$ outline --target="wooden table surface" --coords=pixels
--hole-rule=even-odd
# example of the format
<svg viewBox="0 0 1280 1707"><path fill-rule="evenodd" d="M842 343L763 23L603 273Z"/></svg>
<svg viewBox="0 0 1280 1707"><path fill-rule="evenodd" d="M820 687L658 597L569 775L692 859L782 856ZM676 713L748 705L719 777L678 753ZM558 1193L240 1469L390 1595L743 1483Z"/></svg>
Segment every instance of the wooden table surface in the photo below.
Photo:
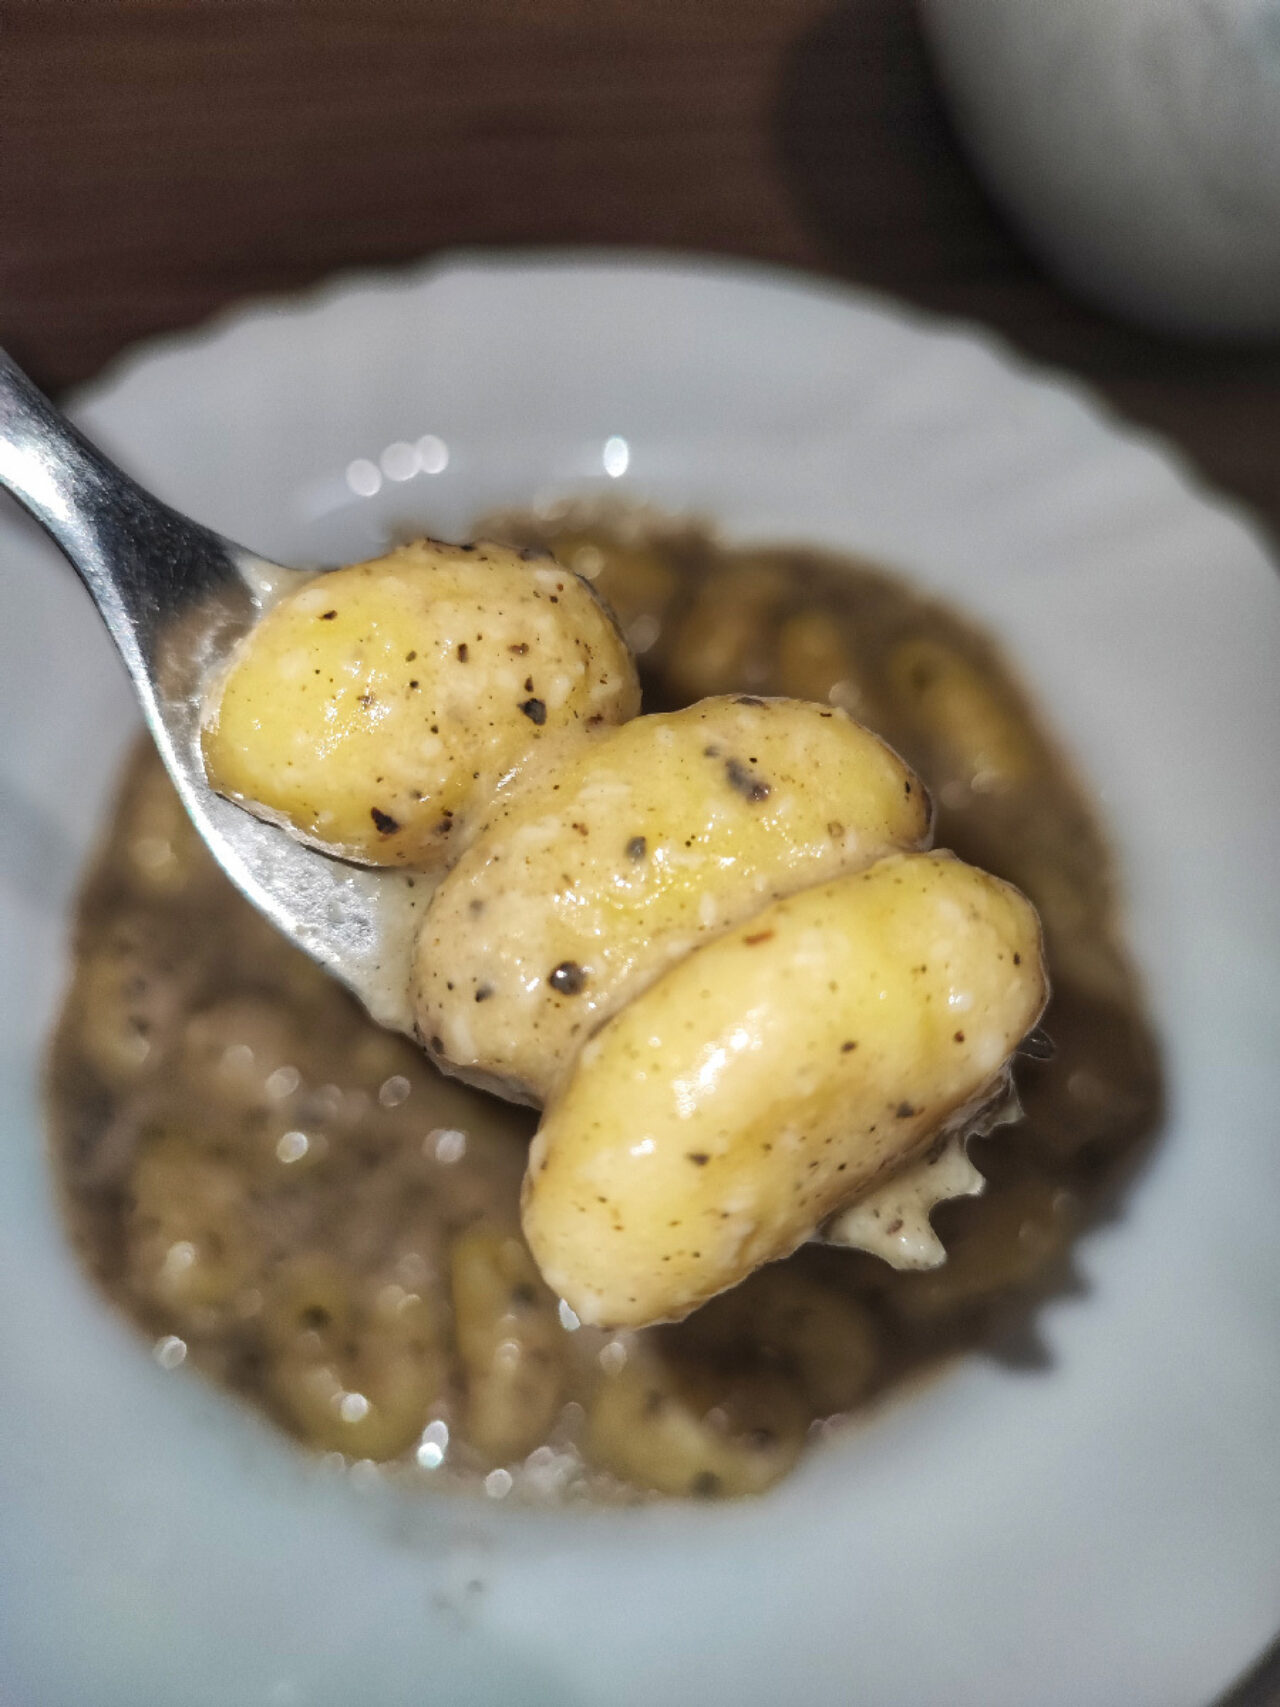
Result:
<svg viewBox="0 0 1280 1707"><path fill-rule="evenodd" d="M1280 350L1198 348L1147 336L1078 305L1042 275L972 178L936 95L910 0L280 0L0 0L0 341L50 389L86 379L132 339L193 323L244 294L293 289L341 268L405 261L457 245L620 244L768 259L874 285L925 307L987 323L1033 357L1080 373L1125 414L1175 440L1213 482L1248 502L1280 534ZM1280 1699L1273 1674L1238 1697L1253 1707Z"/></svg>

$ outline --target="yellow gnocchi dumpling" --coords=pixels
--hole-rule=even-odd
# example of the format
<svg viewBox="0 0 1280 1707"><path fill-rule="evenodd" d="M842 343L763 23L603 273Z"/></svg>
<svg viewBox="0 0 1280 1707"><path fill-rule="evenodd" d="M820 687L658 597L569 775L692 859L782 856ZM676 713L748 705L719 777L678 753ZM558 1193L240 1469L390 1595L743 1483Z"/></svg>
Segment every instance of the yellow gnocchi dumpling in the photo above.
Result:
<svg viewBox="0 0 1280 1707"><path fill-rule="evenodd" d="M493 543L459 548L423 539L379 558L317 576L270 608L241 643L205 705L202 736L206 771L212 787L325 851L365 863L430 867L447 864L467 841L498 791L554 736L624 721L639 709L635 665L612 619L585 581L543 556L529 558Z"/></svg>
<svg viewBox="0 0 1280 1707"><path fill-rule="evenodd" d="M414 998L418 1030L434 1059L447 1070L527 1101L543 1101L591 1032L682 955L785 893L870 864L890 850L920 848L930 834L930 806L921 782L883 742L839 710L794 700L727 697L706 700L679 712L643 717L581 744L512 792L431 898L415 949Z"/></svg>
<svg viewBox="0 0 1280 1707"><path fill-rule="evenodd" d="M1006 790L1025 783L1035 772L1038 759L1024 721L1015 715L996 687L956 650L937 640L921 637L902 641L886 661L889 689L898 711L930 746L940 772L957 782L980 791Z"/></svg>
<svg viewBox="0 0 1280 1707"><path fill-rule="evenodd" d="M450 1254L450 1274L456 1341L465 1380L466 1402L463 1427L468 1443L491 1463L501 1464L525 1455L547 1436L564 1396L563 1335L553 1297L540 1280L524 1242L515 1234L487 1224L472 1224L456 1238Z"/></svg>
<svg viewBox="0 0 1280 1707"><path fill-rule="evenodd" d="M1037 915L1017 890L946 853L889 855L868 869L782 899L680 961L604 1026L551 1102L532 1146L523 1194L524 1234L545 1278L584 1321L616 1327L679 1319L765 1262L787 1255L835 1213L923 1151L940 1128L1000 1081L1012 1050L1039 1018L1048 994Z"/></svg>

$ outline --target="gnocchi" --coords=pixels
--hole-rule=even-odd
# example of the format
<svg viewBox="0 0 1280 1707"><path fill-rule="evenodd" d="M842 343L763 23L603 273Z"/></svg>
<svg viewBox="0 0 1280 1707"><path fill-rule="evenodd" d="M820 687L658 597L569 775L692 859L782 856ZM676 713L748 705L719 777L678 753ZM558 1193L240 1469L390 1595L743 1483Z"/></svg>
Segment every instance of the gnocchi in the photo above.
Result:
<svg viewBox="0 0 1280 1707"><path fill-rule="evenodd" d="M555 1301L539 1277L525 1245L515 1232L477 1224L460 1235L452 1248L450 1266L456 1340L465 1371L467 1438L488 1462L500 1464L524 1455L544 1438L561 1403L565 1372L558 1351L560 1335Z"/></svg>
<svg viewBox="0 0 1280 1707"><path fill-rule="evenodd" d="M686 1324L684 1332L698 1354L715 1362L767 1361L794 1377L813 1416L820 1418L852 1409L874 1385L880 1373L882 1358L881 1333L867 1305L783 1263L763 1266L739 1286L711 1301Z"/></svg>
<svg viewBox="0 0 1280 1707"><path fill-rule="evenodd" d="M624 721L638 711L639 693L633 660L613 621L585 581L544 556L529 558L503 546L456 547L422 539L380 558L319 575L271 607L242 642L205 703L202 738L206 771L213 788L325 851L372 865L438 866L457 856L498 788L560 733Z"/></svg>
<svg viewBox="0 0 1280 1707"><path fill-rule="evenodd" d="M780 1376L757 1370L731 1381L717 1380L714 1371L671 1363L649 1349L635 1349L620 1367L605 1374L595 1397L587 1443L591 1458L624 1480L660 1493L708 1498L760 1493L792 1467L803 1445L810 1417L795 1391Z"/></svg>
<svg viewBox="0 0 1280 1707"><path fill-rule="evenodd" d="M943 1122L999 1080L1012 1049L1039 1018L1048 994L1036 913L1018 891L945 853L890 855L867 870L786 897L689 955L615 1016L584 1049L572 1074L550 1103L531 1150L523 1198L523 1229L544 1276L584 1321L617 1327L680 1318L763 1263L790 1253L836 1211L925 1149Z"/></svg>
<svg viewBox="0 0 1280 1707"><path fill-rule="evenodd" d="M890 688L901 711L936 751L940 770L958 780L965 787L980 791L1007 791L1025 783L1035 772L1038 758L1024 722L1018 719L990 682L954 649L937 640L917 638L901 642L888 656L886 667Z"/></svg>
<svg viewBox="0 0 1280 1707"><path fill-rule="evenodd" d="M353 1277L332 1261L317 1256L288 1264L278 1273L264 1303L264 1332L275 1354L269 1374L274 1402L292 1426L319 1447L357 1458L384 1460L404 1450L422 1430L448 1376L439 1322L433 1307L422 1295L391 1282L353 1288Z"/></svg>
<svg viewBox="0 0 1280 1707"><path fill-rule="evenodd" d="M501 806L432 897L416 944L414 997L419 1034L444 1069L526 1100L542 1102L592 1031L694 945L740 921L782 894L871 863L886 851L923 847L930 833L930 807L922 784L883 742L838 711L795 700L708 699L676 713L639 718L564 756Z"/></svg>
<svg viewBox="0 0 1280 1707"><path fill-rule="evenodd" d="M202 1331L230 1309L252 1269L252 1247L244 1183L226 1160L186 1145L177 1130L157 1133L141 1152L134 1176L126 1239L128 1272L135 1291L152 1303L167 1307L187 1331Z"/></svg>
<svg viewBox="0 0 1280 1707"><path fill-rule="evenodd" d="M587 582L543 555L422 542L314 579L270 609L239 649L205 709L204 754L213 785L328 851L374 863L423 867L438 879L414 946L411 996L419 1038L438 1066L514 1100L548 1105L526 1176L523 1227L543 1275L585 1322L612 1327L679 1318L846 1212L833 1238L895 1253L880 1236L883 1204L860 1219L848 1211L962 1125L1002 1082L1010 1052L1047 1000L1037 915L1016 891L947 856L927 856L932 809L920 781L882 741L830 703L722 695L664 715L640 717L634 658ZM901 641L889 661L890 682L934 741L960 743L973 787L1020 780L1019 732L969 665L933 640ZM787 590L776 563L747 556L702 587L669 665L676 683L752 677L762 636ZM481 1450L497 1458L518 1448L522 1421L552 1389L531 1353L530 1390L503 1387L491 1340L493 1291L506 1285L500 1251L473 1241L458 1245L453 1270L464 1359L472 1363L472 1431ZM781 637L783 675L819 681L829 699L859 695L843 648L813 612L791 616ZM909 1246L919 1262L937 1260L926 1209L940 1194L974 1187L962 1154L960 1167L929 1172ZM259 1063L226 1058L212 1025L211 1089L234 1098L236 1073L256 1084ZM622 588L627 561L641 576L640 603L662 603L643 550L612 562Z"/></svg>

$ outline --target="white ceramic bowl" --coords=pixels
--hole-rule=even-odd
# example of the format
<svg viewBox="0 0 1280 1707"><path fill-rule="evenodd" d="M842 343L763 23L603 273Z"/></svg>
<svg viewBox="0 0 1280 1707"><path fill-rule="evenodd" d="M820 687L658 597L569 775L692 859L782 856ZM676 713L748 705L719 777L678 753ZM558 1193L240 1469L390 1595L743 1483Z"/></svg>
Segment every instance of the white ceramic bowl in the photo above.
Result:
<svg viewBox="0 0 1280 1707"><path fill-rule="evenodd" d="M1089 1236L1079 1256L1085 1287L1043 1312L1051 1367L1019 1373L977 1357L813 1455L781 1488L754 1504L544 1515L443 1498L401 1502L310 1465L266 1425L196 1378L164 1371L86 1284L63 1244L41 1149L37 1062L66 969L68 907L116 765L137 724L119 666L71 574L17 516L2 517L0 992L0 1695L25 1707L350 1707L350 1703L765 1704L1200 1707L1265 1644L1280 1604L1280 1245L1277 808L1280 797L1280 590L1259 539L1231 508L1202 494L1168 452L1111 422L1072 383L1027 371L982 334L934 325L867 297L744 270L557 257L465 260L400 277L347 281L301 301L257 306L129 357L78 404L79 418L131 469L177 506L279 559L330 561L371 553L401 520L460 535L492 504L617 491L718 518L733 536L817 541L882 556L973 612L1005 638L1106 806L1128 881L1133 937L1167 1049L1169 1127L1119 1220Z"/></svg>

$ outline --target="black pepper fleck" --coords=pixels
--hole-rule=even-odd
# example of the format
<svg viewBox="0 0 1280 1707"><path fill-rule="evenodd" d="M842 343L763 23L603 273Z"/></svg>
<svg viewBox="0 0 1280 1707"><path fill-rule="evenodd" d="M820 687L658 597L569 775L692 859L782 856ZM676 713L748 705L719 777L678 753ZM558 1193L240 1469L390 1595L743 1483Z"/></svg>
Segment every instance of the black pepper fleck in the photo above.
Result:
<svg viewBox="0 0 1280 1707"><path fill-rule="evenodd" d="M632 837L627 841L625 851L628 858L637 862L643 860L647 854L647 839L642 835L637 835Z"/></svg>
<svg viewBox="0 0 1280 1707"><path fill-rule="evenodd" d="M544 725L546 721L546 705L540 698L530 698L519 705L519 710L531 720L535 725L540 726Z"/></svg>
<svg viewBox="0 0 1280 1707"><path fill-rule="evenodd" d="M582 967L573 961L565 961L556 966L549 976L549 983L557 992L566 995L575 995L581 992L587 981L587 976Z"/></svg>
<svg viewBox="0 0 1280 1707"><path fill-rule="evenodd" d="M396 833L400 828L399 822L391 815L373 806L370 811L371 818L379 832L384 835L390 835Z"/></svg>
<svg viewBox="0 0 1280 1707"><path fill-rule="evenodd" d="M730 786L750 802L757 803L767 799L771 791L769 784L754 774L737 758L731 758L725 761L725 774Z"/></svg>

